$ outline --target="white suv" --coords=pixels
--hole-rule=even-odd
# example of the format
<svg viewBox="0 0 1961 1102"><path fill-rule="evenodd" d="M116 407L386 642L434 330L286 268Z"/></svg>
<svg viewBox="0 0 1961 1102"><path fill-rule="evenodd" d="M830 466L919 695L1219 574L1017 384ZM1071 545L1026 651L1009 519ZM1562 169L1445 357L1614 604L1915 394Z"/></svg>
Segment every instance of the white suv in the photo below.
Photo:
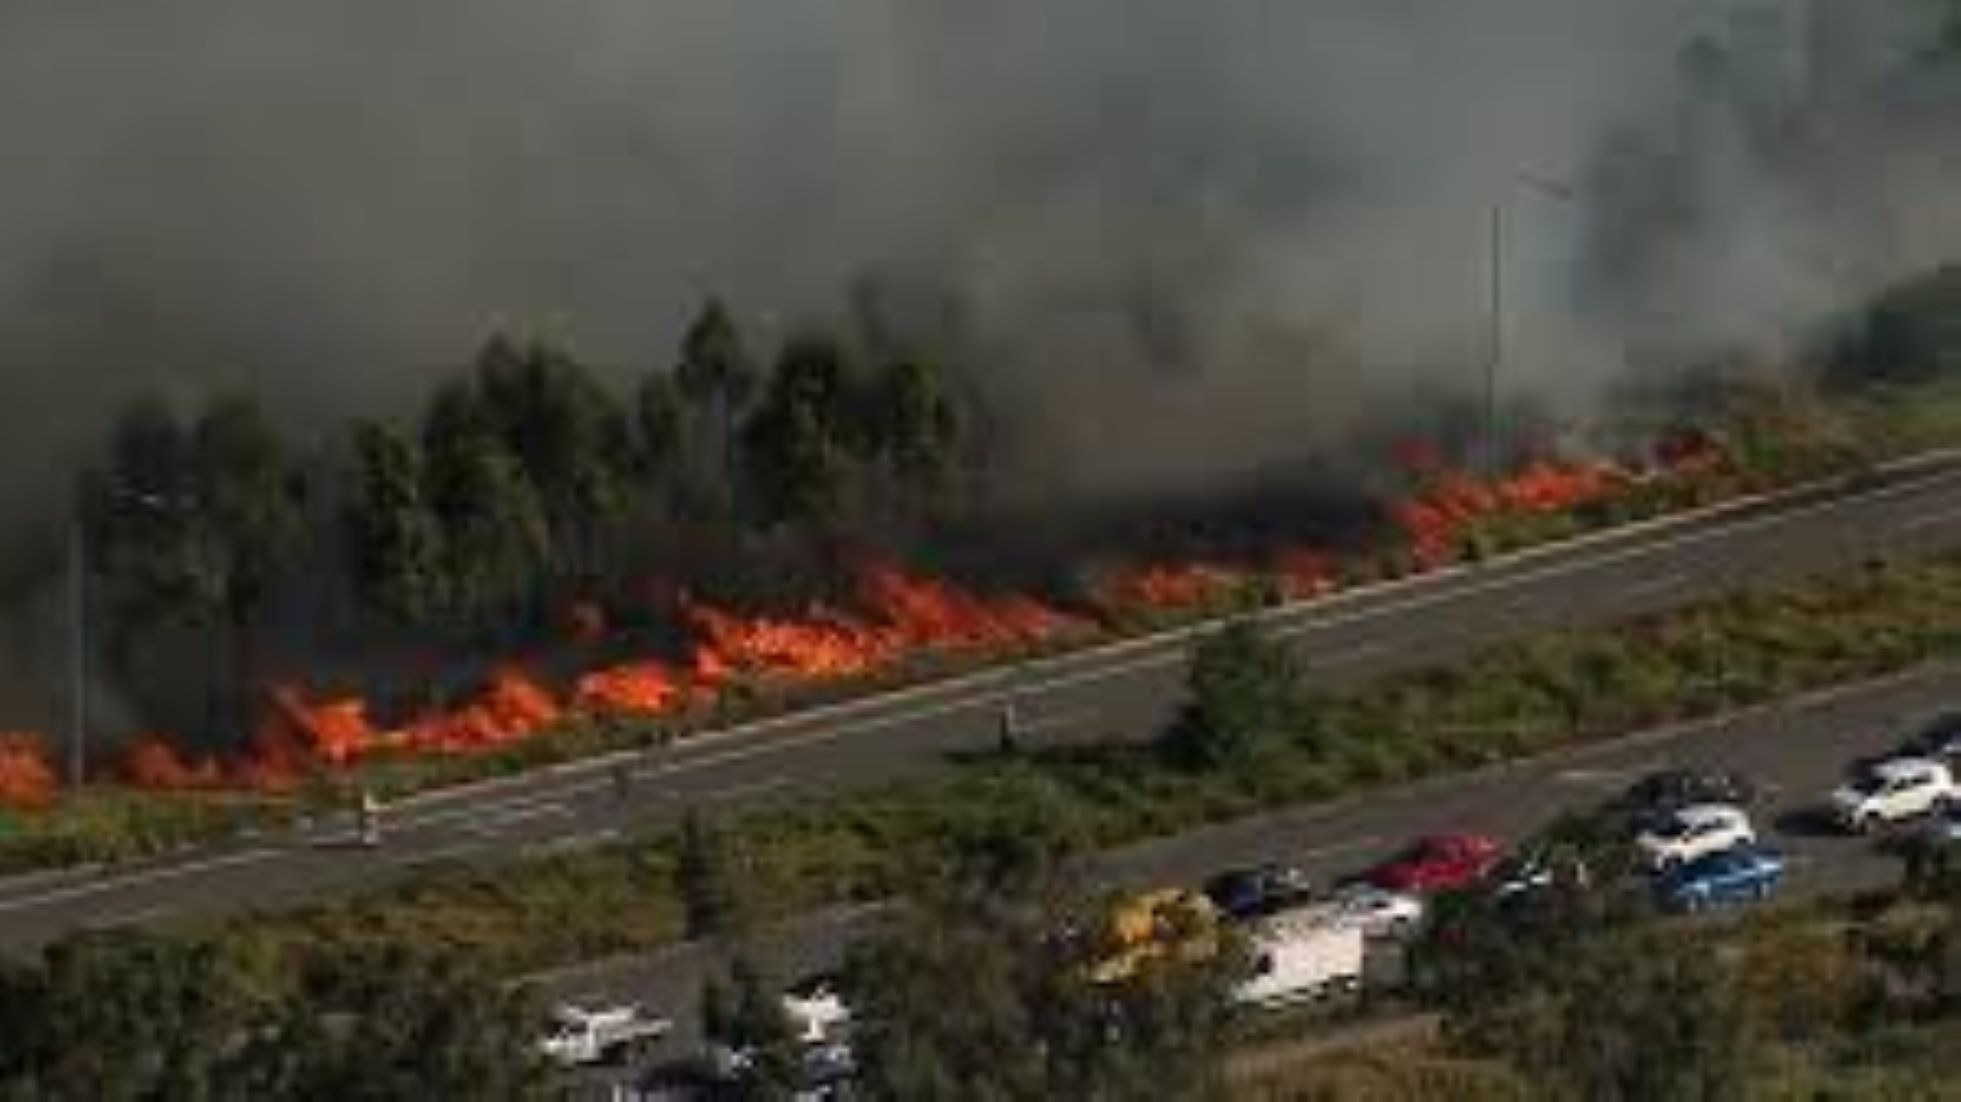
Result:
<svg viewBox="0 0 1961 1102"><path fill-rule="evenodd" d="M1955 783L1947 766L1930 758L1900 757L1882 761L1861 770L1831 794L1830 800L1835 818L1850 830L1863 831L1885 824L1926 815L1942 809L1956 799Z"/></svg>
<svg viewBox="0 0 1961 1102"><path fill-rule="evenodd" d="M1724 804L1698 804L1677 809L1658 824L1636 836L1636 845L1654 869L1668 869L1708 855L1755 842L1756 836L1747 814L1739 808Z"/></svg>

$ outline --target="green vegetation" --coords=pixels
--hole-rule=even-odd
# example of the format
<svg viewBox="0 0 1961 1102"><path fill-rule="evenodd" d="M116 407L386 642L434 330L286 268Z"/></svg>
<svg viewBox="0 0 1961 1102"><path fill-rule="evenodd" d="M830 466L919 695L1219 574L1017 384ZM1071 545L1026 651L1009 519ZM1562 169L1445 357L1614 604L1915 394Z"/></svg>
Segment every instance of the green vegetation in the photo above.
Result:
<svg viewBox="0 0 1961 1102"><path fill-rule="evenodd" d="M738 955L731 963L727 982L711 976L701 992L702 1035L710 1042L747 1056L750 1062L730 1093L737 1099L775 1100L792 1096L800 1069L798 1043L780 998L780 985L768 978L749 957Z"/></svg>
<svg viewBox="0 0 1961 1102"><path fill-rule="evenodd" d="M1211 769L1246 765L1261 757L1273 741L1302 725L1300 686L1293 655L1284 645L1271 639L1256 620L1242 619L1199 641L1192 651L1189 676L1190 701L1167 735L1170 752L1198 767Z"/></svg>
<svg viewBox="0 0 1961 1102"><path fill-rule="evenodd" d="M725 834L692 810L683 818L678 831L675 888L683 907L688 937L697 939L739 933L743 929L746 906L741 879L742 871Z"/></svg>
<svg viewBox="0 0 1961 1102"><path fill-rule="evenodd" d="M0 874L67 866L124 861L205 843L215 837L233 836L286 825L292 812L288 801L241 795L215 795L191 798L169 793L152 793L121 789L92 790L65 805L61 814L0 814Z"/></svg>
<svg viewBox="0 0 1961 1102"><path fill-rule="evenodd" d="M0 1096L23 1099L255 1099L544 1098L549 1084L531 1045L538 1019L526 996L503 989L452 956L421 951L341 958L298 973L257 953L250 942L170 939L120 932L74 936L50 951L42 965L0 973L0 1018L8 1039L0 1048Z"/></svg>
<svg viewBox="0 0 1961 1102"><path fill-rule="evenodd" d="M1122 844L1347 792L1500 761L1654 724L1737 708L1800 690L1908 668L1952 656L1961 637L1961 557L1908 565L1880 565L1786 589L1740 596L1594 633L1558 633L1488 652L1455 666L1395 676L1354 692L1306 701L1254 760L1194 771L1184 757L1151 745L1117 745L974 759L945 775L822 798L782 801L725 817L716 830L742 853L740 880L757 921L829 903L903 895L920 882L920 871L985 860L1010 868L1032 856ZM514 973L608 953L649 949L682 935L687 923L677 880L680 831L668 828L633 843L497 867L431 869L407 885L287 914L237 920L235 931L294 949L432 942L472 947L500 970Z"/></svg>
<svg viewBox="0 0 1961 1102"><path fill-rule="evenodd" d="M1096 929L1094 915L1105 903L1071 894L1036 865L1025 865L1007 886L989 876L956 876L922 892L892 930L858 948L847 972L848 1001L865 1025L854 1041L867 1097L896 1100L1223 1098L1220 1061L1231 1035L1231 984L1241 966L1230 944L1209 960L1182 960L1172 953L1144 962L1137 974L1121 984L1097 985L1087 975L1110 948L1091 936L1058 936L1058 932Z"/></svg>

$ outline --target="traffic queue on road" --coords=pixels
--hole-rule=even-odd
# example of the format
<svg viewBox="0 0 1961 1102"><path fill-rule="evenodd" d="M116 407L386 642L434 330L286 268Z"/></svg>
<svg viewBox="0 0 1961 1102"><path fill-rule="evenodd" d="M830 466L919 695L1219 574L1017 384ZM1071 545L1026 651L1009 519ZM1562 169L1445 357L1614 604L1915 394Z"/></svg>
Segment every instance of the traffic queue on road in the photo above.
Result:
<svg viewBox="0 0 1961 1102"><path fill-rule="evenodd" d="M1234 988L1235 1001L1251 1009L1268 1009L1355 993L1376 979L1371 969L1395 960L1394 948L1420 932L1441 895L1472 894L1506 905L1558 886L1591 891L1597 877L1587 848L1538 839L1508 852L1496 839L1468 832L1424 835L1364 870L1324 888L1297 867L1280 860L1223 870L1195 888L1168 887L1135 893L1112 904L1098 937L1108 952L1085 970L1085 979L1098 984L1125 984L1156 959L1207 959L1233 929L1249 949L1247 973ZM1646 774L1596 811L1595 821L1608 824L1605 845L1620 846L1628 867L1656 909L1687 914L1766 900L1778 890L1792 863L1762 842L1751 812L1760 796L1748 779L1724 770L1673 768ZM1864 834L1924 822L1922 829L1893 839L1912 845L1949 845L1961 839L1961 795L1952 773L1961 759L1961 712L1933 721L1891 755L1852 763L1843 783L1824 796L1823 816L1843 831ZM831 1097L829 1087L850 1081L852 1018L841 976L829 972L809 976L785 990L780 1005L807 1054L813 1097ZM546 1051L567 1064L614 1057L648 1033L638 1009L565 1014ZM748 1060L744 1052L711 1051L707 1062L719 1077L741 1078Z"/></svg>

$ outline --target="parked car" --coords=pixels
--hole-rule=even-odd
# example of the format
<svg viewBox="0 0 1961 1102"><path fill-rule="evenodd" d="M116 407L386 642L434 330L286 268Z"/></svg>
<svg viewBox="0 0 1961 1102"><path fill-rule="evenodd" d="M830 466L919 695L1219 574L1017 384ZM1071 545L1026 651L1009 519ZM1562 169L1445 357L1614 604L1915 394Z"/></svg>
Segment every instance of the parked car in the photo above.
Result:
<svg viewBox="0 0 1961 1102"><path fill-rule="evenodd" d="M832 973L822 972L809 976L786 989L781 1000L783 1011L798 1039L809 1044L820 1044L833 1040L849 1025L851 1014L842 997L840 977Z"/></svg>
<svg viewBox="0 0 1961 1102"><path fill-rule="evenodd" d="M1205 886L1204 893L1223 914L1232 919L1242 921L1274 914L1297 906L1312 895L1311 883L1305 874L1294 868L1274 863L1232 870L1214 876Z"/></svg>
<svg viewBox="0 0 1961 1102"><path fill-rule="evenodd" d="M1590 883L1592 875L1587 863L1578 853L1537 848L1508 857L1494 866L1487 879L1492 897L1501 902L1509 902L1544 890L1558 883L1584 888Z"/></svg>
<svg viewBox="0 0 1961 1102"><path fill-rule="evenodd" d="M665 1037L674 1028L668 1019L649 1015L637 1005L619 1005L594 1009L562 1003L551 1010L547 1032L538 1042L540 1051L549 1059L567 1067L595 1064L620 1059Z"/></svg>
<svg viewBox="0 0 1961 1102"><path fill-rule="evenodd" d="M1690 806L1719 804L1747 809L1756 799L1756 787L1738 773L1720 769L1673 768L1649 773L1632 784L1623 794L1621 804L1631 812L1638 830L1650 829L1677 811Z"/></svg>
<svg viewBox="0 0 1961 1102"><path fill-rule="evenodd" d="M1926 758L1895 757L1859 769L1829 796L1833 817L1846 828L1861 832L1939 811L1957 798L1953 777L1946 764Z"/></svg>
<svg viewBox="0 0 1961 1102"><path fill-rule="evenodd" d="M1656 882L1657 901L1667 910L1695 912L1718 906L1761 900L1768 897L1779 885L1785 866L1781 855L1750 843L1710 854L1676 867Z"/></svg>
<svg viewBox="0 0 1961 1102"><path fill-rule="evenodd" d="M1370 871L1364 878L1376 887L1395 892L1437 892L1464 888L1481 881L1500 858L1500 846L1490 838L1468 834L1450 834L1422 837L1402 853Z"/></svg>
<svg viewBox="0 0 1961 1102"><path fill-rule="evenodd" d="M1366 953L1363 930L1354 924L1329 921L1320 914L1305 911L1260 920L1250 935L1251 973L1234 991L1235 1001L1262 1007L1280 1006L1361 988Z"/></svg>
<svg viewBox="0 0 1961 1102"><path fill-rule="evenodd" d="M1961 711L1951 711L1936 716L1922 724L1919 730L1900 747L1900 756L1934 759L1952 765L1961 759Z"/></svg>
<svg viewBox="0 0 1961 1102"><path fill-rule="evenodd" d="M1724 804L1697 804L1678 809L1640 832L1635 839L1637 848L1653 869L1667 870L1731 848L1755 843L1756 835L1747 814L1740 808Z"/></svg>
<svg viewBox="0 0 1961 1102"><path fill-rule="evenodd" d="M1336 922L1356 928L1369 938L1386 938L1403 936L1414 929L1422 920L1425 910L1423 901L1415 895L1388 890L1366 883L1358 883L1337 893L1327 908L1329 914Z"/></svg>

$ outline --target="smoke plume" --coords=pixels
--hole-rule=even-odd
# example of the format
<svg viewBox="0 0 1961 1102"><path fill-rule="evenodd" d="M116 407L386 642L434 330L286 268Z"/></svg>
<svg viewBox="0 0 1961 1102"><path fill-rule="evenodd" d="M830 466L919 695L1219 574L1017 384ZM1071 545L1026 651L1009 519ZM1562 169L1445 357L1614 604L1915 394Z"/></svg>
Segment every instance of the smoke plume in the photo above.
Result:
<svg viewBox="0 0 1961 1102"><path fill-rule="evenodd" d="M545 327L618 376L664 363L689 310L715 290L766 331L835 310L854 280L900 288L959 321L1055 493L1199 484L1293 460L1423 382L1474 377L1487 351L1487 212L1504 208L1508 388L1578 404L1621 371L1737 346L1776 347L1881 284L1952 252L1955 81L1920 60L1935 42L1934 0L1256 0L1220 5L1174 0L825 0L748 5L709 0L363 2L295 7L209 0L138 6L84 0L21 0L0 10L0 121L10 166L0 196L0 428L18 456L70 456L132 393L249 385L297 424L399 407L501 323ZM0 472L0 500L17 504L49 489L49 463L13 463Z"/></svg>

